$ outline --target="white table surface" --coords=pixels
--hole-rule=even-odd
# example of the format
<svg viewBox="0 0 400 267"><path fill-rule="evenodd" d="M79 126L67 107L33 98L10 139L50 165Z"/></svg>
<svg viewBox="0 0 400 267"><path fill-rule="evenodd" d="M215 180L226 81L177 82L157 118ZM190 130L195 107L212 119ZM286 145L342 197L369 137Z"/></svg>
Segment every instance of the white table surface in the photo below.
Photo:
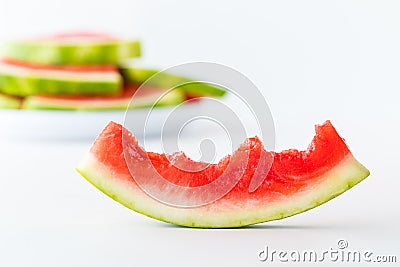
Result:
<svg viewBox="0 0 400 267"><path fill-rule="evenodd" d="M266 245L275 249L314 249L318 251L335 247L339 239L346 239L351 249L367 249L381 255L399 255L400 232L398 226L400 222L398 189L400 185L398 170L399 127L393 125L393 119L364 118L356 122L350 120L337 123L338 130L347 140L356 157L371 170L371 176L354 188L330 202L310 211L285 220L267 223L241 229L209 230L181 228L153 220L131 211L110 199L85 181L73 168L90 147L92 141L40 141L2 140L0 152L1 171L0 204L1 215L0 226L0 266L200 266L220 264L224 266L255 266L266 264L258 261L257 254ZM278 137L281 142L278 148L285 147L284 143L297 143L300 147L311 139L313 125L304 126L302 121L279 120L276 124ZM160 145L155 142L154 147Z"/></svg>
<svg viewBox="0 0 400 267"><path fill-rule="evenodd" d="M255 1L247 3L240 1L165 1L115 0L111 1L49 0L40 1L0 0L0 41L39 34L65 30L88 29L103 30L127 36L137 35L143 42L144 63L164 67L196 60L218 62L235 68L247 75L257 84L269 102L276 124L277 149L296 147L305 148L312 137L314 124L330 119L347 142L356 157L371 170L370 177L346 193L314 210L283 220L241 229L219 230L205 230L181 228L152 220L128 210L99 192L75 172L74 168L89 148L92 141L29 141L0 138L0 266L116 266L265 266L274 264L259 261L256 254L267 245L272 249L299 250L306 249L320 251L337 247L336 242L340 239L347 239L350 249L372 251L377 255L396 255L400 262L400 216L399 212L400 164L400 92L400 15L399 1L295 1ZM150 145L157 149L159 142L150 140ZM394 264L375 264L379 266L398 266Z"/></svg>

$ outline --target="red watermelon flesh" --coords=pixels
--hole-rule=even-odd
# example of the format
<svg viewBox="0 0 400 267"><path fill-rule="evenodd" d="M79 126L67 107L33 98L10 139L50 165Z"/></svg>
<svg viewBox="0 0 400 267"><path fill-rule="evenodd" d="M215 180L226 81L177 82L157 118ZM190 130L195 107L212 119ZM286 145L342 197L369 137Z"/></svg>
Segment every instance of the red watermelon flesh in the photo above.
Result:
<svg viewBox="0 0 400 267"><path fill-rule="evenodd" d="M316 127L316 134L307 150L301 151L292 149L277 153L265 151L262 142L256 137L247 139L232 156L227 156L215 165L192 161L182 153L174 154L174 160L203 170L196 172L190 172L179 169L170 163L168 155L145 151L138 144L136 138L120 125L111 122L99 136L88 154L77 169L86 179L106 194L129 208L153 218L180 225L195 227L215 228L236 227L284 218L313 208L331 199L347 190L368 176L370 172L355 159L342 139L328 120L322 125ZM204 186L218 179L228 167L229 163L241 164L239 155L244 151L248 151L248 158L243 166L243 172L237 184L225 196L207 205L190 208L184 208L167 205L156 200L143 192L131 174L133 168L137 167L135 173L136 177L149 178L148 183L152 183L150 172L140 164L147 155L156 171L165 179L173 184L188 187ZM270 172L265 172L265 176L260 186L254 190L249 190L254 174L263 168L262 155L273 155L273 160ZM125 161L123 143L123 135L128 136L129 156ZM163 187L160 191L167 196L177 192L169 192ZM131 172L127 165L127 160L131 166ZM186 197L185 194L177 197Z"/></svg>

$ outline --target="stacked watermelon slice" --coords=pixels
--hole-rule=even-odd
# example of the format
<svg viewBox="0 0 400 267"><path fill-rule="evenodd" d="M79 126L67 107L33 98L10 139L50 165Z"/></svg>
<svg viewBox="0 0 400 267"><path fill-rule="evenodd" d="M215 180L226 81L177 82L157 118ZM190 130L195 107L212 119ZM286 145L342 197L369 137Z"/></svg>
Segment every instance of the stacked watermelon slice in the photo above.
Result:
<svg viewBox="0 0 400 267"><path fill-rule="evenodd" d="M0 108L17 109L88 110L123 110L128 107L137 108L152 106L158 99L161 92L168 89L170 77L161 80L135 95L135 103L129 104L132 97L143 82L158 71L125 67L121 67L120 63L127 59L141 56L141 49L139 41L125 40L103 34L93 33L71 33L56 35L44 38L10 42L3 46L0 64ZM169 92L168 96L160 100L156 105L175 105L181 103L189 96L195 96L208 95L221 96L226 92L220 88L204 85ZM172 76L176 78L187 79L182 77Z"/></svg>

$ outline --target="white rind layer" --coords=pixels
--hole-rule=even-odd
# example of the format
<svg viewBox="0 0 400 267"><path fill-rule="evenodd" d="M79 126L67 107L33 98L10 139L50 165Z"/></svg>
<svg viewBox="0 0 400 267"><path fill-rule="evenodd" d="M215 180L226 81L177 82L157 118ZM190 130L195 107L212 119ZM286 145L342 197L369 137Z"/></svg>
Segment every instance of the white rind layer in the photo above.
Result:
<svg viewBox="0 0 400 267"><path fill-rule="evenodd" d="M242 209L243 205L238 205L230 200L221 199L209 205L196 208L179 208L166 205L146 195L135 183L125 182L119 179L112 173L108 167L98 161L93 155L89 153L77 168L78 172L82 174L90 183L115 200L127 207L135 211L156 219L171 223L189 227L212 228L226 228L239 227L274 220L282 219L308 210L318 206L324 203L346 191L364 179L369 175L369 171L362 165L350 154L333 168L318 179L318 183L311 186L305 191L268 203L250 202L243 204L248 208Z"/></svg>

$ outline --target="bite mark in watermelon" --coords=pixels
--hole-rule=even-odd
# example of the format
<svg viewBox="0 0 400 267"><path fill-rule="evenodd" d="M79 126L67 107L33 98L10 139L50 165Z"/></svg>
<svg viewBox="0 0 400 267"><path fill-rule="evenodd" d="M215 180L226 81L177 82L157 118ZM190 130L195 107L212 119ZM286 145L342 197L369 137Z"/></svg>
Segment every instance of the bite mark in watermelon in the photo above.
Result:
<svg viewBox="0 0 400 267"><path fill-rule="evenodd" d="M9 42L4 45L3 57L7 58L14 59L29 63L48 65L116 65L122 60L128 58L139 57L141 53L140 42L136 40L124 40L103 34L95 33L66 33L47 37Z"/></svg>
<svg viewBox="0 0 400 267"><path fill-rule="evenodd" d="M85 69L81 68L77 69L67 69L47 67L33 67L30 65L24 66L20 63L2 61L0 64L0 92L16 96L43 95L114 95L120 93L122 89L122 78L116 69L112 70L108 68L106 69L89 68Z"/></svg>
<svg viewBox="0 0 400 267"><path fill-rule="evenodd" d="M183 171L172 165L168 160L167 155L144 151L138 144L136 138L120 125L112 122L107 126L97 139L90 151L77 168L78 172L97 188L118 202L135 211L159 220L183 226L207 228L220 228L239 227L288 217L308 210L318 206L343 193L364 179L369 175L369 171L355 159L342 138L338 134L331 123L328 121L316 127L316 134L307 150L301 151L292 149L280 152L266 152L261 141L257 137L247 139L239 149L245 147L249 148L249 156L244 173L239 181L231 191L221 198L210 204L193 208L182 208L164 204L147 195L138 185L129 170L124 156L123 135L129 136L129 146L132 150L130 163L140 159L140 155L147 154L156 170L167 180L177 185L195 187L207 184L215 180L223 172L234 155L225 157L218 164L210 164L206 169L196 173ZM271 168L261 185L254 192L249 192L249 187L260 157L261 153L272 153L274 158ZM182 153L180 158L194 166L205 163L191 161ZM143 171L142 175L145 179L149 173ZM172 192L163 192L167 195Z"/></svg>

